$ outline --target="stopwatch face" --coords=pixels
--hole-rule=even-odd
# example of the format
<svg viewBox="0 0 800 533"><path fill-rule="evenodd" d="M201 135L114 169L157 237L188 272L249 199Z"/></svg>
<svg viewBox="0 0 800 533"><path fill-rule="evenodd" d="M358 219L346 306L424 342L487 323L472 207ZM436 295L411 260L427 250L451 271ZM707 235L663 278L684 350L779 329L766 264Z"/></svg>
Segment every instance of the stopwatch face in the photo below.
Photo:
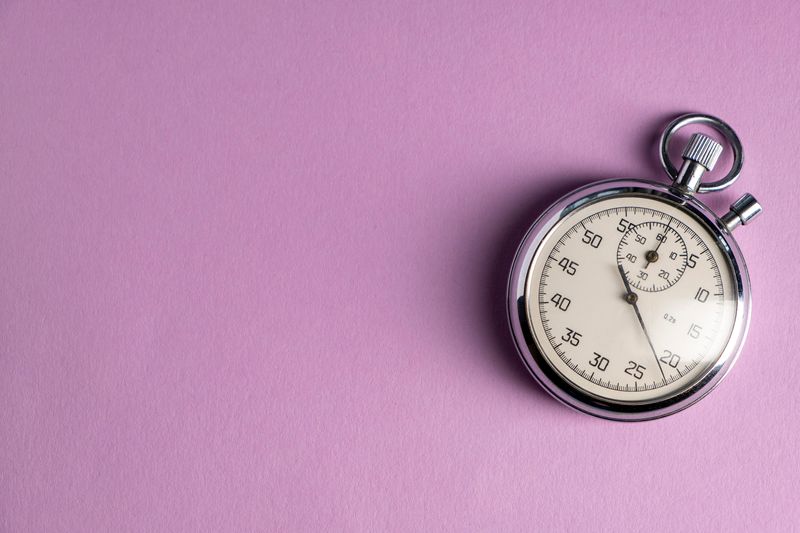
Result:
<svg viewBox="0 0 800 533"><path fill-rule="evenodd" d="M723 377L714 375L731 364L742 341L743 289L740 267L722 232L714 227L710 218L669 193L628 188L576 202L528 239L527 260L517 272L516 284L522 294L514 303L531 349L527 363L538 366L537 372L546 382L546 387L573 406L592 406L611 411L644 413L659 409L658 417L688 405L710 390L706 385Z"/></svg>

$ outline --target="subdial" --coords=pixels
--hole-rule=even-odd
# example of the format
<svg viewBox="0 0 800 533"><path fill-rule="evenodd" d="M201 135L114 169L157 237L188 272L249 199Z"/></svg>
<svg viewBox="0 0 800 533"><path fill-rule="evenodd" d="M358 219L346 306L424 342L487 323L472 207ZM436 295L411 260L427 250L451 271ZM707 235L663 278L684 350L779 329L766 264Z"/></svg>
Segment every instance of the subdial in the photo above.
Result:
<svg viewBox="0 0 800 533"><path fill-rule="evenodd" d="M617 263L623 270L631 285L639 290L647 292L658 292L673 286L682 277L687 265L687 250L685 242L676 230L661 222L644 222L629 229L620 240L617 251Z"/></svg>

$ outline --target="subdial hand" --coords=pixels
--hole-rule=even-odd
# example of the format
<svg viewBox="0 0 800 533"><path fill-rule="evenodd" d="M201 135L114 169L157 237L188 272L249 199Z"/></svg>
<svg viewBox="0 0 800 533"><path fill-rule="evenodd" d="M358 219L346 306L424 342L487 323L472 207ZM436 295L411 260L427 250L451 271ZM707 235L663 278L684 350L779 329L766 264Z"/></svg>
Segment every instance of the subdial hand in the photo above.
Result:
<svg viewBox="0 0 800 533"><path fill-rule="evenodd" d="M633 307L639 323L644 333L656 361L665 383L666 383L666 378L658 356L648 332L637 304L638 299L638 295L632 291L626 275L622 266L618 264L618 268L626 290L625 300Z"/></svg>
<svg viewBox="0 0 800 533"><path fill-rule="evenodd" d="M663 235L664 239L658 242L655 249L646 253L645 258L647 262L644 268L645 269L653 262L657 261L659 256L657 252L662 243L666 240L667 236L666 228L667 230L672 222L672 218L666 223L666 227Z"/></svg>

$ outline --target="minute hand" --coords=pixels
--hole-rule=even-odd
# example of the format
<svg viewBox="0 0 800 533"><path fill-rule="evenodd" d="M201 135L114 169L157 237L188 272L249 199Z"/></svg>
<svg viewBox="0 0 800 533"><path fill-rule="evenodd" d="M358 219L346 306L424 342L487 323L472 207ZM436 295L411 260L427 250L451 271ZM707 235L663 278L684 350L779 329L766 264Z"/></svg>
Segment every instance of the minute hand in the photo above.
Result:
<svg viewBox="0 0 800 533"><path fill-rule="evenodd" d="M640 325L644 333L658 366L664 380L666 383L666 378L662 367L658 358L658 356L648 332L637 304L638 296L632 291L622 266L618 264L618 268L627 292L626 297L626 301L632 305Z"/></svg>

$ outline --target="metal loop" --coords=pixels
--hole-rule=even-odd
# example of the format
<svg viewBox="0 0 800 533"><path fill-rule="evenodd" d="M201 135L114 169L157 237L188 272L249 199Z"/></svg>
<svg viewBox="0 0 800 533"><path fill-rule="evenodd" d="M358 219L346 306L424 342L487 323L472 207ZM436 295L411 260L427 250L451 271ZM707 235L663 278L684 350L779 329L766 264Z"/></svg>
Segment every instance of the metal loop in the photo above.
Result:
<svg viewBox="0 0 800 533"><path fill-rule="evenodd" d="M673 181L677 178L679 171L670 160L668 150L670 140L679 129L691 124L702 124L712 127L724 136L734 152L733 164L729 172L722 178L716 181L708 183L701 183L696 192L701 193L719 191L731 185L739 177L743 164L743 149L739 138L732 128L719 118L709 115L693 113L680 116L670 122L663 132L660 138L660 157L662 166Z"/></svg>

